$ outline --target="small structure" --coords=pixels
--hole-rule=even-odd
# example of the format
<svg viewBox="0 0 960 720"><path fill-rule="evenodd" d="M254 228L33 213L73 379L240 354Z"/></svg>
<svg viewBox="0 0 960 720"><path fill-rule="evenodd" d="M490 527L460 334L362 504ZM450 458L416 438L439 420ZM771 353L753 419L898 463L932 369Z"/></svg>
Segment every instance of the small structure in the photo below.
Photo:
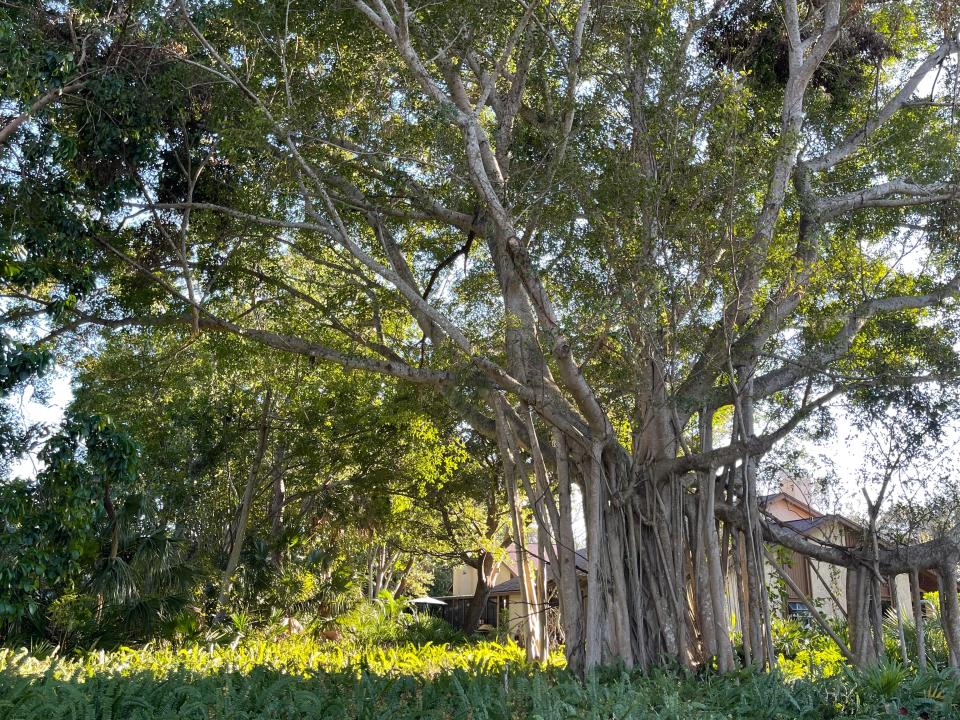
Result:
<svg viewBox="0 0 960 720"><path fill-rule="evenodd" d="M448 604L442 600L426 596L413 599L410 602L415 605L434 606L444 606Z"/></svg>
<svg viewBox="0 0 960 720"><path fill-rule="evenodd" d="M414 606L418 612L422 612L431 615L439 617L444 617L444 613L447 603L442 600L428 596L423 596L410 600L410 604Z"/></svg>

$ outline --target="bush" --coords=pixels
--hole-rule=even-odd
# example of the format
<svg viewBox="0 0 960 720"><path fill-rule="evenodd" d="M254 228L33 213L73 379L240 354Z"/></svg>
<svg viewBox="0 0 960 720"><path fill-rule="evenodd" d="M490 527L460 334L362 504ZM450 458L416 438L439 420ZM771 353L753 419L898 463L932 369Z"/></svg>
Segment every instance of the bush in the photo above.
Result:
<svg viewBox="0 0 960 720"><path fill-rule="evenodd" d="M465 640L464 635L441 619L419 612L404 598L396 598L388 593L383 593L376 600L362 602L337 619L336 623L342 635L351 640L359 647L375 647L408 643L451 643Z"/></svg>
<svg viewBox="0 0 960 720"><path fill-rule="evenodd" d="M85 638L95 626L95 599L87 594L68 593L52 601L48 607L47 613L50 631L57 636L62 646L70 646Z"/></svg>
<svg viewBox="0 0 960 720"><path fill-rule="evenodd" d="M848 665L845 658L833 639L812 626L793 620L775 620L773 626L774 649L777 653L779 669L787 680L827 678L840 672ZM841 637L845 631L843 627L836 627Z"/></svg>

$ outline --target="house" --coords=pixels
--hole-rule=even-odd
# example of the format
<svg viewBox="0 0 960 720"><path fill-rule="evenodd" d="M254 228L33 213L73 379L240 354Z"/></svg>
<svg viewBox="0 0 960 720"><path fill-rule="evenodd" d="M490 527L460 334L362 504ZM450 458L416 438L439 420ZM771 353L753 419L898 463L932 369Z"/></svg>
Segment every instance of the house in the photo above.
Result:
<svg viewBox="0 0 960 720"><path fill-rule="evenodd" d="M506 548L506 556L497 571L487 604L481 616L480 624L507 631L511 635L519 637L522 630L525 614L528 610L521 594L518 557L519 547L512 543ZM456 627L462 627L477 584L477 570L467 565L460 565L453 569L453 595L438 598L447 603L443 613L444 618ZM548 584L551 583L550 563L541 553L536 543L529 543L526 550L535 564L543 561ZM585 586L587 567L586 549L576 550L576 564L578 572L582 574ZM553 593L548 593L552 607L557 607L557 599Z"/></svg>
<svg viewBox="0 0 960 720"><path fill-rule="evenodd" d="M494 587L491 593L480 619L480 624L498 628L508 621L509 614L508 610L511 599L519 603L520 595L518 575L517 547L514 543L506 549L507 555L497 570L494 580ZM478 571L473 567L463 564L453 568L452 595L440 597L446 604L443 610L443 618L456 627L462 627L475 591L478 579ZM516 588L512 590L505 583L516 579Z"/></svg>
<svg viewBox="0 0 960 720"><path fill-rule="evenodd" d="M807 538L851 548L859 543L865 531L863 526L839 514L824 514L814 509L810 485L804 481L791 478L782 481L778 492L760 498L761 510L771 519ZM777 552L779 563L802 593L828 618L844 618L846 613L846 568L819 561L791 550L781 548ZM899 575L894 583L887 582L881 585L881 602L884 612L893 607L895 599L905 616L913 613L908 576ZM782 581L778 572L770 563L765 563L767 586L781 586L784 593L783 613L789 617L808 615L809 611L801 596L786 583ZM921 591L937 590L937 578L933 573L925 572L920 575ZM737 591L735 582L728 581L728 596L735 613L737 605Z"/></svg>
<svg viewBox="0 0 960 720"><path fill-rule="evenodd" d="M771 609L787 617L801 617L809 615L806 598L827 618L844 618L846 613L846 569L814 559L785 548L778 548L774 556L804 597L782 580L780 574L769 562L765 562L766 587L782 589L783 604L774 603ZM865 528L842 515L822 513L814 509L810 484L793 478L781 481L779 491L759 498L761 509L767 517L810 539L848 547L858 544ZM499 569L481 623L519 633L526 610L521 597L516 545L511 545ZM461 626L477 583L476 569L464 565L454 568L453 595L442 598L446 603L445 618L455 625ZM894 606L894 597L906 617L912 614L911 595L907 575L896 577L895 587L889 582L881 586L881 601L884 611ZM728 608L733 616L739 615L739 599L737 583L731 572L726 581ZM920 574L921 592L938 590L936 574L926 571ZM585 550L577 550L577 568L586 576L588 563ZM537 563L541 560L535 544L527 547ZM544 561L549 583L549 562Z"/></svg>

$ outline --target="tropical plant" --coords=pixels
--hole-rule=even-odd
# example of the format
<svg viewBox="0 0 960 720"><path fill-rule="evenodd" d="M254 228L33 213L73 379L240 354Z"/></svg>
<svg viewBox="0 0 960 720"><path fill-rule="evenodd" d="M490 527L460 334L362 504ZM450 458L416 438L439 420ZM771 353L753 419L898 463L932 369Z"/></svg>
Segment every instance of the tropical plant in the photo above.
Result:
<svg viewBox="0 0 960 720"><path fill-rule="evenodd" d="M24 720L40 715L56 720L93 714L149 720L194 716L222 720L258 720L262 718L393 718L397 720L462 717L502 719L522 717L591 720L609 719L714 720L731 717L770 720L868 719L906 717L948 720L960 712L960 685L955 674L913 673L893 665L863 673L843 673L830 677L786 682L780 676L742 670L732 676L661 668L644 675L621 668L606 668L581 682L563 666L563 657L555 654L547 667L529 664L522 648L514 644L420 645L345 647L298 636L281 639L247 639L234 645L157 648L141 651L123 648L111 653L91 653L72 659L31 654L26 651L0 650L0 713L10 720Z"/></svg>

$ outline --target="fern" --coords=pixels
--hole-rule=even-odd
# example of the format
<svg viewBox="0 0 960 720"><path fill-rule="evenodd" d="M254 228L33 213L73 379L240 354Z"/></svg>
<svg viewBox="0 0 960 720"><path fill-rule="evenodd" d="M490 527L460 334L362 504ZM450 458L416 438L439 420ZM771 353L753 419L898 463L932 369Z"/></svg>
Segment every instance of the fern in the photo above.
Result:
<svg viewBox="0 0 960 720"><path fill-rule="evenodd" d="M960 681L950 671L924 673L892 663L867 671L795 679L743 670L727 676L656 670L644 675L621 668L604 669L581 683L564 670L561 656L556 656L544 667L527 663L522 648L510 643L445 644L427 643L372 647L348 641L337 646L305 636L278 638L250 637L234 646L194 645L177 649L164 646L65 657L38 657L22 651L0 650L0 718L7 720L262 720L275 719L411 720L423 718L469 718L473 720L642 718L710 720L736 717L790 719L887 717L904 709L911 717L960 718Z"/></svg>

